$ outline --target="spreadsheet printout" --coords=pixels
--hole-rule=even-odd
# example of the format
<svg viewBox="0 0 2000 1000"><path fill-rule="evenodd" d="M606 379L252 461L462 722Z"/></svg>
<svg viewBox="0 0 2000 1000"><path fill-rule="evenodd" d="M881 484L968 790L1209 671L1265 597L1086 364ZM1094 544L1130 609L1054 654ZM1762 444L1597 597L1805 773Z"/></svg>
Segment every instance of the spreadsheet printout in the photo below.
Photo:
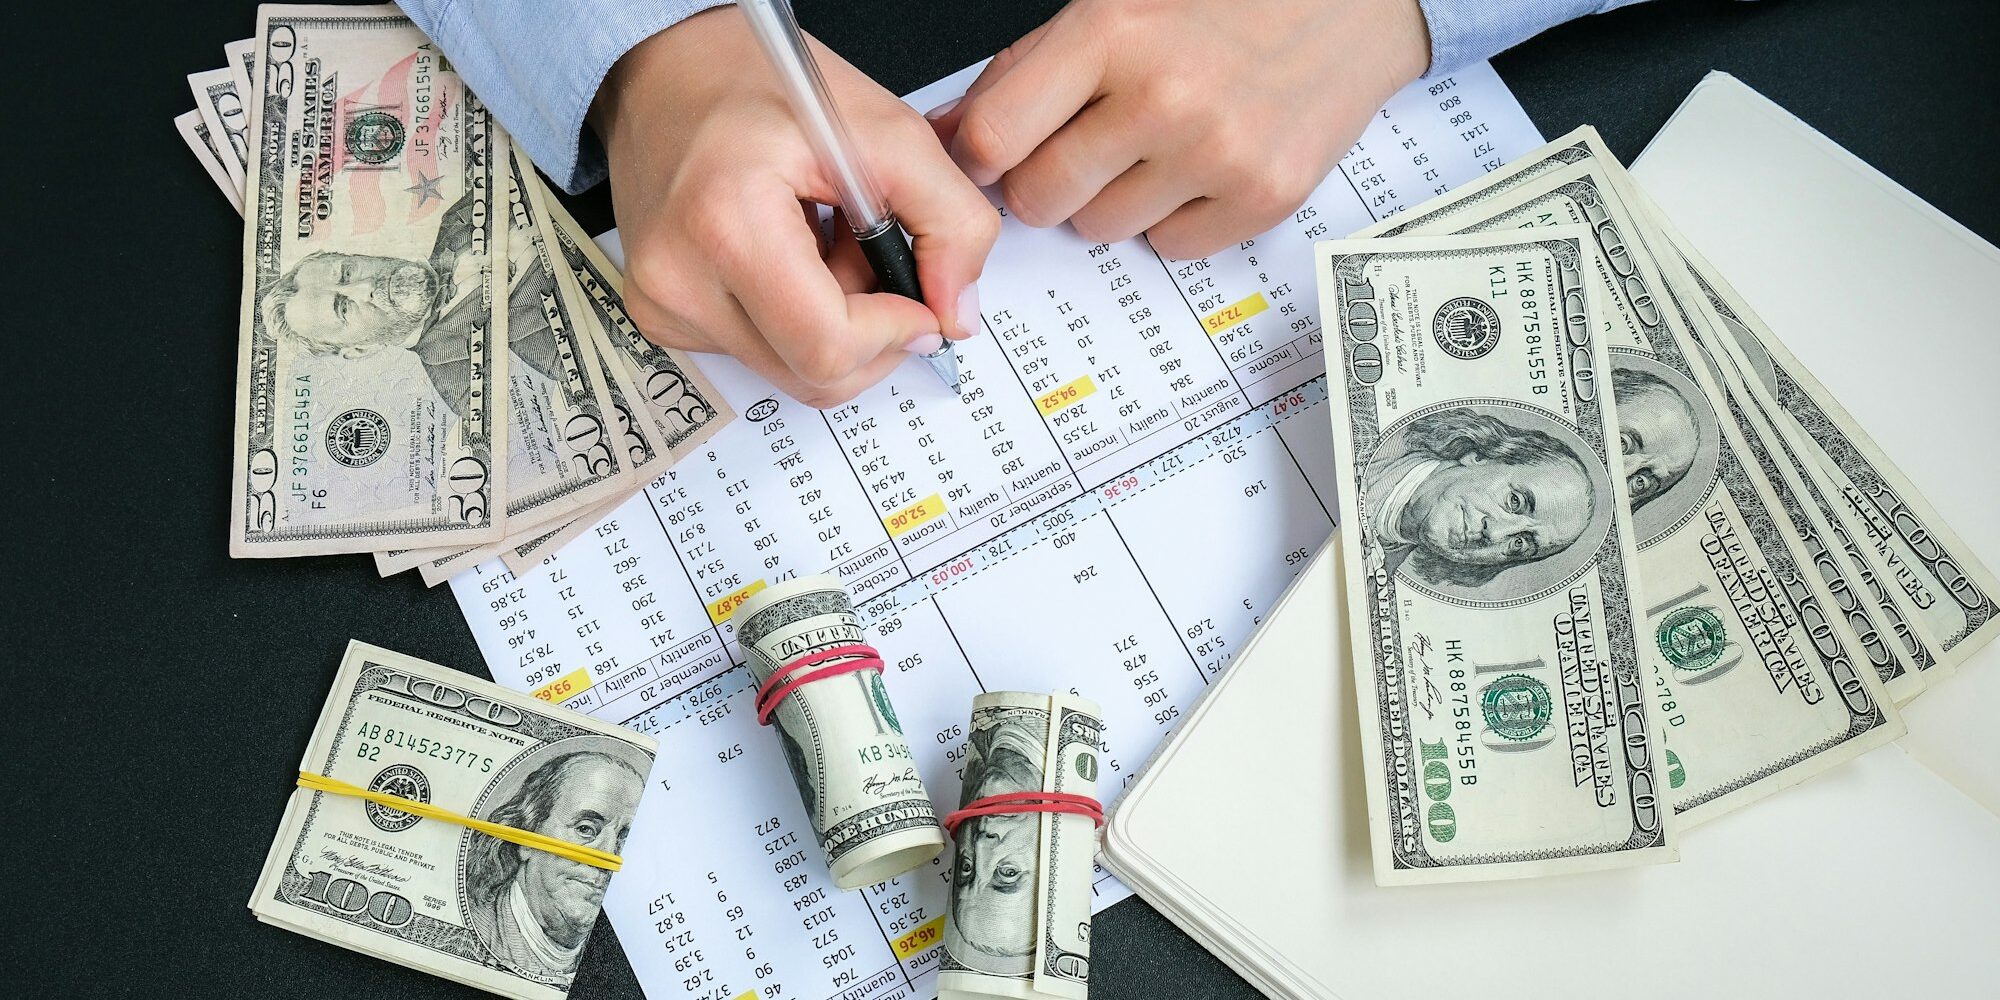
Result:
<svg viewBox="0 0 2000 1000"><path fill-rule="evenodd" d="M929 1000L934 997L951 855L859 893L836 891L776 740L754 721L754 685L729 619L744 598L781 578L826 572L842 580L886 666L887 687L939 811L956 806L970 701L983 690L1074 690L1104 707L1106 749L1098 793L1109 805L1329 534L1337 511L1311 243L1343 236L1500 166L1543 140L1491 67L1481 64L1396 94L1313 197L1281 226L1206 259L1166 261L1143 239L1094 245L1066 227L1039 231L1008 219L980 283L986 334L960 344L962 399L915 360L851 403L821 413L789 399L730 358L703 356L700 364L741 417L586 533L519 578L492 560L451 583L495 680L657 737L661 752L604 907L648 996L738 1000ZM920 110L963 92L977 65L907 97ZM1098 910L1130 893L1100 867L1093 878Z"/></svg>

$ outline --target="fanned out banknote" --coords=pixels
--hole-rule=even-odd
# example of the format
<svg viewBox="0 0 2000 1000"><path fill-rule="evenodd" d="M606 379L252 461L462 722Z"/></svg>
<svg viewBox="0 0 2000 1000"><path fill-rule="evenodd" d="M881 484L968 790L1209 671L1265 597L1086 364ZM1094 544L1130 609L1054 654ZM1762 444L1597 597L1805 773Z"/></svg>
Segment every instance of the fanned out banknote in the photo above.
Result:
<svg viewBox="0 0 2000 1000"><path fill-rule="evenodd" d="M617 417L594 337L586 331L587 307L558 275L564 263L549 251L530 201L519 155L510 154L505 166L510 280L506 307L509 355L507 480L509 485L506 519L511 534L562 522L613 495L629 493L637 484L628 449L618 440ZM396 554L383 569L393 572L419 565L448 576L498 551L476 548L421 549Z"/></svg>
<svg viewBox="0 0 2000 1000"><path fill-rule="evenodd" d="M1662 731L1666 719L1647 696L1654 682L1637 646L1652 593L1641 589L1639 539L1620 462L1621 432L1611 399L1612 371L1587 226L1564 225L1524 232L1324 242L1316 250L1331 391L1353 647L1376 880L1384 885L1519 877L1670 861L1677 856Z"/></svg>
<svg viewBox="0 0 2000 1000"><path fill-rule="evenodd" d="M1711 362L1696 332L1699 320L1674 293L1644 231L1649 218L1628 205L1625 174L1591 129L1582 129L1530 154L1463 193L1450 194L1381 229L1405 236L1436 232L1500 232L1552 226L1581 226L1592 236L1585 253L1586 282L1610 360L1609 380L1645 595L1641 646L1653 676L1670 768L1668 801L1691 823L1714 817L1902 735L1884 684L1915 675L1925 656L1885 640L1880 620L1900 619L1899 609L1868 598L1858 549L1841 552L1806 490L1795 487L1774 463L1775 447Z"/></svg>
<svg viewBox="0 0 2000 1000"><path fill-rule="evenodd" d="M249 136L251 108L240 91L236 76L229 67L189 74L188 84L196 100L196 110L207 127L221 156L219 160L225 172L240 191L247 186L247 178L252 169Z"/></svg>
<svg viewBox="0 0 2000 1000"><path fill-rule="evenodd" d="M495 554L523 570L596 522L669 464L690 451L735 416L686 355L647 342L624 314L619 278L426 38L395 7L264 6L256 37L225 45L226 67L189 77L199 107L175 125L232 204L255 206L246 219L246 277L231 550L238 557L373 551L384 574L416 567L432 585Z"/></svg>
<svg viewBox="0 0 2000 1000"><path fill-rule="evenodd" d="M947 841L878 670L853 670L800 685L778 702L770 722L825 855L835 886L847 890L880 883L922 865L941 853ZM734 612L735 631L751 672L760 686L809 655L826 655L811 668L818 672L862 657L848 650L866 643L848 593L833 576L809 576L784 581L753 594Z"/></svg>
<svg viewBox="0 0 2000 1000"><path fill-rule="evenodd" d="M1873 440L1737 293L1721 273L1700 256L1655 208L1641 200L1692 287L1691 297L1707 308L1719 347L1730 354L1746 392L1783 434L1801 473L1819 480L1845 532L1871 557L1876 577L1907 611L1921 641L1934 653L1938 668L1946 674L2000 633L2000 583Z"/></svg>
<svg viewBox="0 0 2000 1000"><path fill-rule="evenodd" d="M1095 820L1082 814L1021 812L970 817L957 828L938 982L939 1000L985 997L1082 999L1088 992L1093 860L1097 843ZM1101 711L1095 703L1068 693L985 692L974 698L967 733L961 808L991 796L1025 793L1064 793L1094 798L1103 746Z"/></svg>
<svg viewBox="0 0 2000 1000"><path fill-rule="evenodd" d="M434 817L414 814L362 798L303 788L293 790L249 905L260 921L520 1000L559 1000L567 995L612 872ZM614 854L621 854L658 748L650 738L438 665L364 643L351 642L298 770L458 814Z"/></svg>
<svg viewBox="0 0 2000 1000"><path fill-rule="evenodd" d="M243 210L241 189L231 181L223 165L221 152L216 145L213 134L198 110L189 110L173 119L176 129L217 186L240 215Z"/></svg>

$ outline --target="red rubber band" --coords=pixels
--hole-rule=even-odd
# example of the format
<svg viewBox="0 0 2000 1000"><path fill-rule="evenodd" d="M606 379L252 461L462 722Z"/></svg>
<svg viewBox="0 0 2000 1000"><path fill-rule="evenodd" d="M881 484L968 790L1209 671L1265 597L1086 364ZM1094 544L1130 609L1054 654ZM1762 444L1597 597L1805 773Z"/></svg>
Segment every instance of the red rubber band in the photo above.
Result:
<svg viewBox="0 0 2000 1000"><path fill-rule="evenodd" d="M759 688L756 700L758 722L762 725L769 725L778 705L794 690L803 685L831 677L863 670L883 671L885 666L877 650L864 644L853 644L826 649L804 656L774 672ZM849 657L855 658L798 676L799 672L828 661Z"/></svg>
<svg viewBox="0 0 2000 1000"><path fill-rule="evenodd" d="M1056 792L1019 792L982 797L947 815L942 822L949 835L955 836L957 827L966 820L982 816L1029 813L1056 813L1080 815L1091 818L1099 828L1104 824L1103 808L1097 800L1089 796Z"/></svg>

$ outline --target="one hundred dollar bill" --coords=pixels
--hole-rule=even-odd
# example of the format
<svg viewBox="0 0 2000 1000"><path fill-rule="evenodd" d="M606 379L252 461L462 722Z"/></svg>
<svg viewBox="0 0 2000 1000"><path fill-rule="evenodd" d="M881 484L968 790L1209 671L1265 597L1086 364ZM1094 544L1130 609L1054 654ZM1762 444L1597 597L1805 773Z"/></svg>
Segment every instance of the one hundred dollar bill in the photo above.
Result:
<svg viewBox="0 0 2000 1000"><path fill-rule="evenodd" d="M612 873L433 817L424 817L352 796L302 788L294 790L249 904L259 920L496 993L525 1000L557 1000L566 996ZM459 672L364 643L349 646L299 770L610 853L621 854L657 749L652 739Z"/></svg>
<svg viewBox="0 0 2000 1000"><path fill-rule="evenodd" d="M1805 516L1809 523L1799 533L1809 559L1820 572L1832 600L1891 699L1900 705L1912 699L1934 679L1948 672L1933 651L1917 619L1918 611L1903 588L1886 585L1883 569L1895 565L1890 553L1877 550L1841 516L1836 474L1811 461L1797 433L1756 384L1710 294L1675 247L1676 234L1635 185L1622 189L1632 208L1645 216L1653 245L1662 256L1663 276L1701 349L1700 355L1739 425L1751 457L1791 517Z"/></svg>
<svg viewBox="0 0 2000 1000"><path fill-rule="evenodd" d="M256 160L249 193L230 520L233 556L284 556L477 544L505 534L508 343L503 289L506 138L433 45L391 5L368 7L262 7L258 31L260 87L252 128Z"/></svg>
<svg viewBox="0 0 2000 1000"><path fill-rule="evenodd" d="M1583 227L1561 226L1531 232L1320 243L1317 263L1335 404L1333 414L1346 577L1376 880L1384 885L1529 876L1675 860L1660 723L1646 696L1652 680L1635 643L1644 610L1606 348L1590 290L1591 234Z"/></svg>
<svg viewBox="0 0 2000 1000"><path fill-rule="evenodd" d="M803 804L826 855L835 885L846 891L883 882L927 862L943 851L946 839L878 670L854 670L801 685L778 703L772 722ZM735 634L759 685L805 656L865 642L848 594L833 576L811 576L784 581L754 594L734 612ZM855 657L850 654L812 668L824 669Z"/></svg>
<svg viewBox="0 0 2000 1000"><path fill-rule="evenodd" d="M1644 219L1621 197L1623 170L1588 129L1554 143L1458 201L1452 196L1417 210L1424 225L1398 230L1407 235L1439 231L1495 232L1554 226L1582 226L1587 233L1586 282L1609 361L1620 455L1647 602L1639 642L1653 677L1668 760L1668 801L1690 823L1712 818L1896 738L1903 730L1885 694L1882 676L1899 677L1915 669L1898 648L1878 640L1880 609L1854 599L1861 589L1845 556L1829 551L1829 538L1775 469L1764 469L1744 438L1757 430L1718 383L1684 312L1647 247Z"/></svg>
<svg viewBox="0 0 2000 1000"><path fill-rule="evenodd" d="M1661 226L1667 242L1724 335L1715 339L1739 364L1749 391L1786 431L1805 464L1828 480L1835 507L1847 531L1877 558L1877 574L1904 605L1944 671L1953 669L2000 632L2000 582L1851 416L1772 331L1722 275L1669 226Z"/></svg>
<svg viewBox="0 0 2000 1000"><path fill-rule="evenodd" d="M1080 1000L1088 994L1093 861L1097 840L1094 819L1080 814L1021 812L972 817L958 826L938 983L939 1000L979 997L1037 998L1056 997ZM1096 796L1096 780L1103 749L1101 711L1095 703L1067 693L985 692L974 699L967 735L961 808L987 796L1042 792Z"/></svg>

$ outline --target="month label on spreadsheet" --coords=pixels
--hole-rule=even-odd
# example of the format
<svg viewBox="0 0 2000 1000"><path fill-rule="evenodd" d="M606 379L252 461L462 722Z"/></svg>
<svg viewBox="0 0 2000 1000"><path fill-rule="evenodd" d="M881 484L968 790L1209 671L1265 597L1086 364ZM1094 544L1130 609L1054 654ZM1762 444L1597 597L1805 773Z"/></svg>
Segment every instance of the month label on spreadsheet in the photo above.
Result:
<svg viewBox="0 0 2000 1000"><path fill-rule="evenodd" d="M753 593L795 576L830 572L853 594L924 781L942 809L958 801L971 699L986 689L1074 691L1103 706L1105 752L1098 792L1109 804L1255 629L1269 605L1331 533L1336 503L1311 243L1352 232L1477 175L1541 141L1492 71L1483 66L1397 94L1310 201L1275 228L1204 259L1164 260L1142 239L1094 245L1065 228L1035 230L1009 219L981 280L984 334L957 345L964 393L956 398L915 362L846 405L819 412L785 398L732 360L703 358L703 367L741 417L589 531L517 579L494 561L452 582L496 680L657 736L660 758L605 908L649 994L732 1000L927 1000L935 995L951 856L859 893L835 890L775 739L757 723L732 616ZM932 107L971 79L961 74L911 98ZM1099 906L1127 893L1101 868L1094 877Z"/></svg>

